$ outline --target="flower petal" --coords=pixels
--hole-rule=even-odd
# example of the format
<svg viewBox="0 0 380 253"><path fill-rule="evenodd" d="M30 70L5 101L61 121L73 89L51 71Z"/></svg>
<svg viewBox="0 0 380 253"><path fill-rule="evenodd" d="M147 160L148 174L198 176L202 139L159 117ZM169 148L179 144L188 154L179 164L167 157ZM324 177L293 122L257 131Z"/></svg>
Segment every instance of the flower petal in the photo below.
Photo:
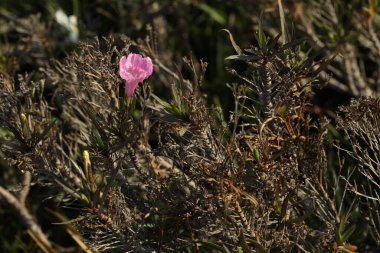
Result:
<svg viewBox="0 0 380 253"><path fill-rule="evenodd" d="M138 54L130 53L127 57L123 56L119 61L119 73L120 77L126 81L126 92L127 96L131 96L135 90L138 84L143 81L150 76L153 72L153 65L152 60L148 57L144 57Z"/></svg>
<svg viewBox="0 0 380 253"><path fill-rule="evenodd" d="M126 82L125 89L126 94L128 97L133 95L134 92L137 87L137 86L139 82L133 81L129 82Z"/></svg>
<svg viewBox="0 0 380 253"><path fill-rule="evenodd" d="M145 71L146 78L150 76L151 74L152 76L153 70L153 65L152 61L150 57L146 57L144 60L143 68Z"/></svg>
<svg viewBox="0 0 380 253"><path fill-rule="evenodd" d="M127 71L128 71L126 66L127 60L128 59L124 56L122 57L121 58L119 62L119 72L120 76L122 79L126 79L127 77Z"/></svg>

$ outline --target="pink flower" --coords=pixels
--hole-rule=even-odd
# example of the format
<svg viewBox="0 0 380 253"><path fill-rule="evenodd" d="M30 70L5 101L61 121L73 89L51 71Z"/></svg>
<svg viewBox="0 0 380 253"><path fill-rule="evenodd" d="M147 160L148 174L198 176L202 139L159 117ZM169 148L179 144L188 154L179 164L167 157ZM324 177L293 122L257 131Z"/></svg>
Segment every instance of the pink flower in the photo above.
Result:
<svg viewBox="0 0 380 253"><path fill-rule="evenodd" d="M144 57L138 54L130 53L127 57L123 56L119 62L119 71L120 77L126 81L126 86L125 88L127 96L132 96L138 84L147 78L152 74L153 70L153 65L152 60L148 57Z"/></svg>

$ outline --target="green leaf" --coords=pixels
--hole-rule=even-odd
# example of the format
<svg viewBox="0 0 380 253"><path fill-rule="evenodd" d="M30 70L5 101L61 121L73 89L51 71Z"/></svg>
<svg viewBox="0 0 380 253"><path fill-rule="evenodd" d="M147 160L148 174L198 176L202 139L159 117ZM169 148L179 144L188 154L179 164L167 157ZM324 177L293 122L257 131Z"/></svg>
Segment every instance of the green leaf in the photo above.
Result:
<svg viewBox="0 0 380 253"><path fill-rule="evenodd" d="M206 13L215 21L222 25L225 25L226 23L226 19L224 15L218 10L210 6L205 3L200 3L199 5L198 3L198 8L202 10Z"/></svg>
<svg viewBox="0 0 380 253"><path fill-rule="evenodd" d="M284 221L284 220L286 217L287 213L286 210L287 212L288 203L290 195L288 194L285 198L281 207L281 212L280 216L283 221Z"/></svg>
<svg viewBox="0 0 380 253"><path fill-rule="evenodd" d="M235 50L238 55L241 55L242 54L242 50L241 49L236 43L232 35L228 29L222 29L222 31L224 31L228 33L230 41Z"/></svg>
<svg viewBox="0 0 380 253"><path fill-rule="evenodd" d="M64 190L75 198L79 200L84 200L80 194L74 190L67 186L63 183L61 182L57 179L55 179L55 182L63 188Z"/></svg>
<svg viewBox="0 0 380 253"><path fill-rule="evenodd" d="M7 128L6 129L11 132L18 141L20 145L20 148L26 151L27 150L29 151L30 149L27 142L26 142L24 138L20 133L17 128L12 125L7 121L5 121L5 123L7 126Z"/></svg>
<svg viewBox="0 0 380 253"><path fill-rule="evenodd" d="M280 19L281 25L281 32L283 36L282 43L282 44L286 44L289 40L287 24L286 23L284 10L282 4L282 0L278 0L279 12Z"/></svg>
<svg viewBox="0 0 380 253"><path fill-rule="evenodd" d="M60 146L57 146L57 149L61 152L64 157L70 161L73 166L74 170L78 173L81 178L82 182L86 182L86 177L83 171L79 165L71 158L68 156Z"/></svg>
<svg viewBox="0 0 380 253"><path fill-rule="evenodd" d="M312 49L311 47L303 56L299 62L297 62L295 67L298 68L300 68L305 62L308 58L309 55Z"/></svg>
<svg viewBox="0 0 380 253"><path fill-rule="evenodd" d="M8 129L0 127L0 138L6 137L6 136L11 134L11 133Z"/></svg>
<svg viewBox="0 0 380 253"><path fill-rule="evenodd" d="M172 105L165 101L160 98L154 94L152 92L151 96L161 105L166 109L172 109Z"/></svg>
<svg viewBox="0 0 380 253"><path fill-rule="evenodd" d="M37 145L42 139L44 139L54 125L55 125L56 121L54 119L53 122L50 123L44 130L41 134L35 134L37 135L33 136L33 140L32 145L33 146Z"/></svg>
<svg viewBox="0 0 380 253"><path fill-rule="evenodd" d="M246 55L243 54L239 55L232 55L228 57L225 58L225 60L233 60L250 61L255 61L260 59L260 57L255 55Z"/></svg>
<svg viewBox="0 0 380 253"><path fill-rule="evenodd" d="M228 248L227 246L223 245L223 247L225 251L225 253L231 253L231 252Z"/></svg>
<svg viewBox="0 0 380 253"><path fill-rule="evenodd" d="M258 149L254 149L254 153L253 151L254 155L254 156L258 163L259 161L260 163L261 157L260 153Z"/></svg>
<svg viewBox="0 0 380 253"><path fill-rule="evenodd" d="M242 248L244 253L253 253L250 248L246 241L242 231L240 231L239 242L239 243Z"/></svg>
<svg viewBox="0 0 380 253"><path fill-rule="evenodd" d="M279 51L284 51L290 48L295 48L293 47L298 46L302 44L306 39L304 38L299 38L301 39L297 39L285 44L281 47ZM311 50L312 49L308 50L311 51ZM309 54L308 52L307 55Z"/></svg>
<svg viewBox="0 0 380 253"><path fill-rule="evenodd" d="M265 53L267 52L267 39L263 30L263 19L261 14L259 22L258 39L260 49Z"/></svg>
<svg viewBox="0 0 380 253"><path fill-rule="evenodd" d="M88 102L84 100L81 100L87 105L82 107L82 108L85 113L90 117L91 121L95 127L99 134L103 143L108 147L108 141L109 139L107 135L105 130L105 126L96 118L96 113L90 108L92 108Z"/></svg>
<svg viewBox="0 0 380 253"><path fill-rule="evenodd" d="M280 34L276 35L276 37L270 40L269 41L268 50L272 50L277 44L280 37L281 37L282 33L278 33Z"/></svg>
<svg viewBox="0 0 380 253"><path fill-rule="evenodd" d="M347 241L355 231L356 229L356 225L354 224L352 225L341 234L340 233L340 237L339 240L340 238L341 242L343 242Z"/></svg>

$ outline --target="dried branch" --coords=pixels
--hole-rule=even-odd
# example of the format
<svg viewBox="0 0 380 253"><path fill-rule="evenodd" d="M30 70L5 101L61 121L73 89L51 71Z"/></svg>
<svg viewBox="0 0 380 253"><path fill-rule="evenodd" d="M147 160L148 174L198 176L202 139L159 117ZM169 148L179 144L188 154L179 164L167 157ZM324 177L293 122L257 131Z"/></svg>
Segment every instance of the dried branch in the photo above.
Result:
<svg viewBox="0 0 380 253"><path fill-rule="evenodd" d="M21 190L19 194L19 202L23 205L25 205L25 202L27 198L30 189L31 179L32 181L32 176L30 171L25 171L24 176L24 178L21 186Z"/></svg>
<svg viewBox="0 0 380 253"><path fill-rule="evenodd" d="M13 207L19 217L20 217L21 221L27 230L30 235L41 249L46 253L54 253L56 252L53 247L51 243L41 229L27 209L24 204L17 199L7 190L0 186L0 196L2 200L12 207Z"/></svg>

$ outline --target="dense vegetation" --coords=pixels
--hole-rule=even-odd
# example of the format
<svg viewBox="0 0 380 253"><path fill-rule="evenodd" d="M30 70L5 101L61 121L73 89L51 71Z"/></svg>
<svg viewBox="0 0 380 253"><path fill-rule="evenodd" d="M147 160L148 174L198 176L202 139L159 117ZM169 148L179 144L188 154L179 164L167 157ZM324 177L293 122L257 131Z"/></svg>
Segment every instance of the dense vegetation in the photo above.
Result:
<svg viewBox="0 0 380 253"><path fill-rule="evenodd" d="M154 1L84 0L14 1L0 0L0 252L325 252L380 252L380 4L378 0L306 0L272 1L252 0L204 0ZM119 76L119 60L132 52L151 58L154 68L152 76L139 85L132 96L126 96L125 81Z"/></svg>

